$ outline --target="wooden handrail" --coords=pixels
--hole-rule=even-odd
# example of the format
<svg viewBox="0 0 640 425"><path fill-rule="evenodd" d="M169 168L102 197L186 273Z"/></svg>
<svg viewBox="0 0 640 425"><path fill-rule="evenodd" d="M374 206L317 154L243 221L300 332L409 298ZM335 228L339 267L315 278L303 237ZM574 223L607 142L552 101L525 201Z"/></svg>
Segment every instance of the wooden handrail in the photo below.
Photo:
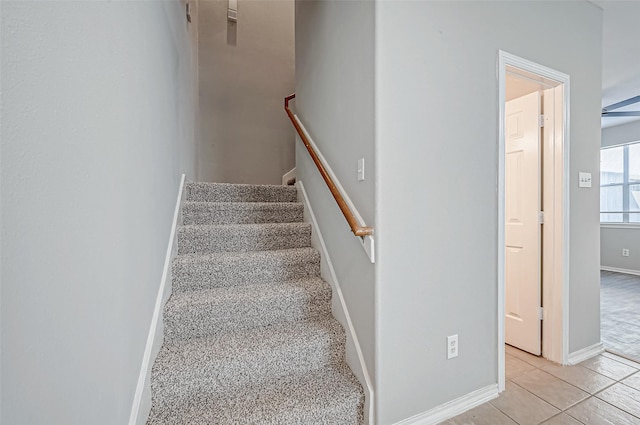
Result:
<svg viewBox="0 0 640 425"><path fill-rule="evenodd" d="M368 226L361 226L355 215L351 210L340 192L325 168L294 115L289 108L289 101L295 98L295 93L285 97L285 110L288 116L309 153L312 159L338 205L349 225L354 235L362 237L373 235L373 228Z"/></svg>

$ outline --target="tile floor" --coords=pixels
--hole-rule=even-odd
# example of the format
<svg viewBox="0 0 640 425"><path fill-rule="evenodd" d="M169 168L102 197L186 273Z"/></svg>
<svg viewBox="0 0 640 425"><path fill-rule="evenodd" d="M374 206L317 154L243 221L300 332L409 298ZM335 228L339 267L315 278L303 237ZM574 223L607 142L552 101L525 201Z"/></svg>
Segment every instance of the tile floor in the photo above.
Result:
<svg viewBox="0 0 640 425"><path fill-rule="evenodd" d="M497 398L449 420L442 423L448 425L501 425L505 424L536 425L640 425L640 364L607 352L574 366L561 366L506 345L506 390Z"/></svg>
<svg viewBox="0 0 640 425"><path fill-rule="evenodd" d="M606 349L640 361L640 276L619 273L607 271L601 271L601 338Z"/></svg>

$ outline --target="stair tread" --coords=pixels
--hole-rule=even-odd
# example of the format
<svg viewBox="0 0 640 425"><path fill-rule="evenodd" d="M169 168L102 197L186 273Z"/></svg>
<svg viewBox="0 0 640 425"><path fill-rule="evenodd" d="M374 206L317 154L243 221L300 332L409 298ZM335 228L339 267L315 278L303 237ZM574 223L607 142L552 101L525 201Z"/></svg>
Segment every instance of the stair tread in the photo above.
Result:
<svg viewBox="0 0 640 425"><path fill-rule="evenodd" d="M231 231L236 230L241 232L243 231L262 230L260 229L273 230L295 228L302 228L306 229L311 227L310 223L300 222L292 222L290 223L254 223L240 224L236 223L228 224L205 224L181 225L179 229L186 230L203 230L214 229L227 230Z"/></svg>
<svg viewBox="0 0 640 425"><path fill-rule="evenodd" d="M188 182L185 186L185 201L206 201L229 202L297 202L297 190L295 187L276 185L260 185L221 183L198 182Z"/></svg>
<svg viewBox="0 0 640 425"><path fill-rule="evenodd" d="M178 230L178 254L189 253L249 251L295 248L310 246L311 240L311 224L302 222L295 223L271 223L249 224L182 225Z"/></svg>
<svg viewBox="0 0 640 425"><path fill-rule="evenodd" d="M344 332L337 320L330 316L321 320L288 322L279 324L251 329L237 330L232 330L203 338L180 340L173 341L165 345L158 356L159 360L166 361L189 358L212 359L216 356L220 358L237 358L242 353L249 354L284 344L298 338L304 339L312 335L324 334L328 332L343 336Z"/></svg>
<svg viewBox="0 0 640 425"><path fill-rule="evenodd" d="M166 403L172 399L184 399L203 391L213 394L226 393L243 386L267 382L275 378L293 373L305 373L344 361L344 331L338 322L330 317L322 320L290 322L246 330L232 330L203 338L198 338L165 342L158 355L152 371L152 387L154 391L154 402Z"/></svg>
<svg viewBox="0 0 640 425"><path fill-rule="evenodd" d="M167 306L176 307L194 308L200 306L213 308L215 305L220 304L232 303L237 304L245 301L251 301L257 303L265 302L267 298L278 298L291 296L295 293L303 292L324 292L331 291L330 285L322 279L318 277L304 277L298 279L281 282L258 283L249 285L215 288L187 291L173 294L167 302Z"/></svg>
<svg viewBox="0 0 640 425"><path fill-rule="evenodd" d="M304 204L300 202L236 202L200 201L186 201L182 203L183 206L197 206L226 209L250 209L271 208L296 209L304 206Z"/></svg>
<svg viewBox="0 0 640 425"><path fill-rule="evenodd" d="M203 186L220 187L243 188L270 188L291 190L296 191L295 187L290 186L267 184L259 184L237 183L211 182L203 182L186 182L186 186Z"/></svg>
<svg viewBox="0 0 640 425"><path fill-rule="evenodd" d="M253 251L218 252L199 254L181 254L174 259L172 265L172 273L173 291L178 292L216 287L240 286L257 283L283 281L311 276L318 276L320 272L320 253L312 247L304 247L277 250Z"/></svg>
<svg viewBox="0 0 640 425"><path fill-rule="evenodd" d="M155 405L149 419L148 425L175 424L254 424L293 425L324 424L329 425L348 424L357 425L363 423L362 412L364 397L362 389L350 370L344 365L332 365L321 369L301 375L289 375L253 386L245 386L234 392L213 395L206 392L200 393L189 399L172 404L170 408L159 408Z"/></svg>
<svg viewBox="0 0 640 425"><path fill-rule="evenodd" d="M274 258L294 258L298 257L302 259L308 256L314 256L319 254L315 248L311 247L303 247L299 248L292 248L275 250L259 251L218 252L204 253L188 253L177 255L173 261L175 263L186 263L215 262L229 260L251 261L253 259L261 259L270 260Z"/></svg>
<svg viewBox="0 0 640 425"><path fill-rule="evenodd" d="M184 202L182 208L183 224L188 225L220 224L271 223L284 223L303 222L304 205L296 202L255 202L251 203L245 202Z"/></svg>
<svg viewBox="0 0 640 425"><path fill-rule="evenodd" d="M166 304L164 309L165 337L168 341L216 334L232 329L248 329L292 321L319 319L330 315L331 288L322 278L312 277L298 279L286 282L277 282L187 291L173 294Z"/></svg>

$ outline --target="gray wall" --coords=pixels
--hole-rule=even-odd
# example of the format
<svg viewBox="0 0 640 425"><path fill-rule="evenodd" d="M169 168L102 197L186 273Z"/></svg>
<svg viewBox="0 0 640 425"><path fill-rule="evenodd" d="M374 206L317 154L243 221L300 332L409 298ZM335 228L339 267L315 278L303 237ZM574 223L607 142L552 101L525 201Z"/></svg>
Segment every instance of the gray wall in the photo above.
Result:
<svg viewBox="0 0 640 425"><path fill-rule="evenodd" d="M376 7L376 228L378 255L376 270L376 377L378 425L386 425L422 412L497 382L497 226L498 118L497 61L499 48L571 75L570 204L570 313L569 352L599 343L599 246L598 189L577 189L578 171L598 172L600 137L601 50L601 10L586 2L376 2ZM446 361L446 336L459 334L460 356Z"/></svg>
<svg viewBox="0 0 640 425"><path fill-rule="evenodd" d="M602 147L613 146L631 142L640 141L640 120L628 123L602 129Z"/></svg>
<svg viewBox="0 0 640 425"><path fill-rule="evenodd" d="M200 109L201 113L198 172L198 180L237 183L280 184L282 176L294 167L294 132L283 110L283 98L294 91L295 78L294 57L294 0L278 1L257 1L243 0L238 2L238 23L227 22L227 1L215 0L199 0Z"/></svg>
<svg viewBox="0 0 640 425"><path fill-rule="evenodd" d="M7 425L30 424L127 424L160 280L181 173L195 173L196 76L195 33L186 23L182 2L50 2L2 1L1 188L1 247L2 423Z"/></svg>
<svg viewBox="0 0 640 425"><path fill-rule="evenodd" d="M601 266L632 271L640 274L640 226L628 227L610 225L601 227ZM629 257L622 257L622 248L629 249Z"/></svg>
<svg viewBox="0 0 640 425"><path fill-rule="evenodd" d="M608 225L603 225L601 228L601 247L600 262L601 266L635 271L640 273L640 226ZM613 146L636 141L640 141L640 120L625 124L606 128L602 130L602 146ZM629 257L622 257L621 253L623 248L629 249L630 253Z"/></svg>
<svg viewBox="0 0 640 425"><path fill-rule="evenodd" d="M296 2L296 112L367 224L372 225L375 219L374 206L374 2L348 2L300 0ZM358 240L351 231L302 143L296 143L296 171L307 192L329 252L363 352L369 373L373 376L374 368L374 269ZM365 157L365 181L357 181L357 160Z"/></svg>

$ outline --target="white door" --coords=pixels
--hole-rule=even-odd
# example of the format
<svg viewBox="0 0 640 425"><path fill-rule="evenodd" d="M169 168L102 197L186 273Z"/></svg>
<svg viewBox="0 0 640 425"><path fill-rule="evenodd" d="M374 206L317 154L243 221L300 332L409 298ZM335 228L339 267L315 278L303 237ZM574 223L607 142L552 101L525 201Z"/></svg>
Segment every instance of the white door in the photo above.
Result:
<svg viewBox="0 0 640 425"><path fill-rule="evenodd" d="M541 230L539 219L541 193L540 130L539 122L540 112L540 96L537 91L506 103L506 159L505 164L506 200L506 248L506 298L505 339L506 343L536 355L541 355L541 325L539 314L541 303Z"/></svg>

